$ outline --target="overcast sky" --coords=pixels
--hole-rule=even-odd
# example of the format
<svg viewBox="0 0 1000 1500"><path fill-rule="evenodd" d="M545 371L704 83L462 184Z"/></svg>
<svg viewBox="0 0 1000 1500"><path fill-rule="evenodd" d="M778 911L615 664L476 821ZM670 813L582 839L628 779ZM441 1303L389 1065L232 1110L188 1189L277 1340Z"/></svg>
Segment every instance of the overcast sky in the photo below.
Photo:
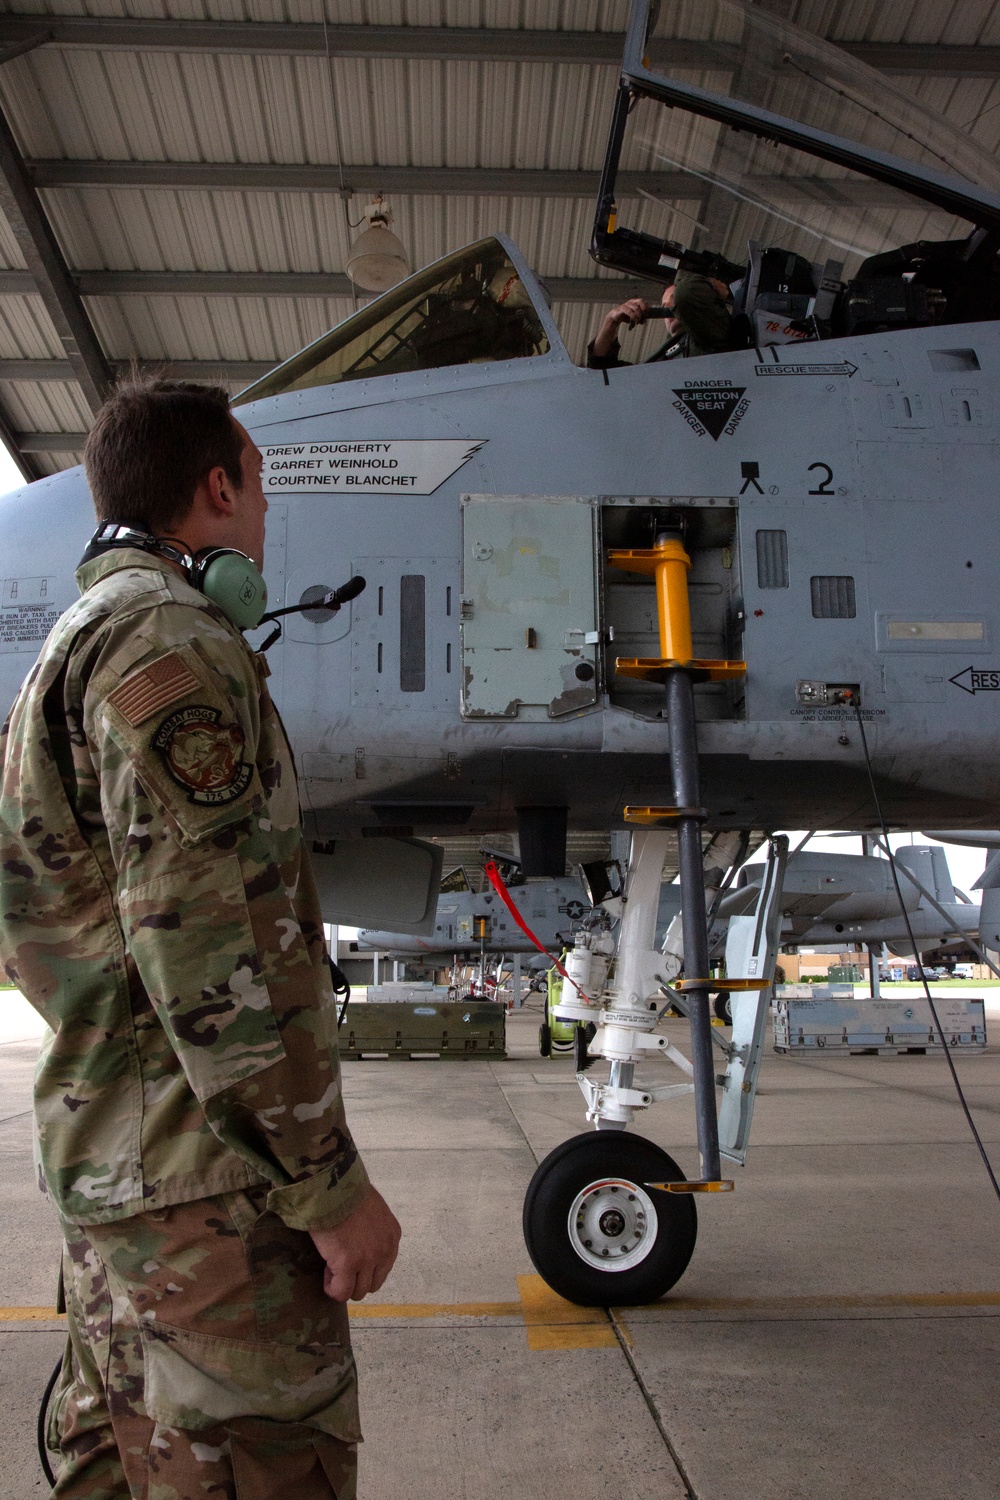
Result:
<svg viewBox="0 0 1000 1500"><path fill-rule="evenodd" d="M0 496L23 485L25 482L5 445L0 442Z"/></svg>

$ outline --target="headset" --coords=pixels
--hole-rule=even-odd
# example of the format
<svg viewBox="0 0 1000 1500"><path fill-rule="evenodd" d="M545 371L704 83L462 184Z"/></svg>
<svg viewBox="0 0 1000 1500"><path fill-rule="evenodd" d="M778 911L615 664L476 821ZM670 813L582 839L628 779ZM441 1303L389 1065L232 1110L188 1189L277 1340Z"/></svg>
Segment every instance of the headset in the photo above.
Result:
<svg viewBox="0 0 1000 1500"><path fill-rule="evenodd" d="M267 603L267 587L263 577L252 559L236 549L222 548L205 549L193 555L180 539L152 535L143 529L106 520L97 529L91 539L84 557L85 561L104 551L124 547L136 548L160 557L179 566L188 582L221 610L239 630L255 629L265 618Z"/></svg>
<svg viewBox="0 0 1000 1500"><path fill-rule="evenodd" d="M281 617L306 611L323 610L333 614L366 588L366 579L357 574L339 588L312 599L267 613L267 585L252 559L237 549L211 548L192 554L180 539L153 535L143 529L111 521L101 523L92 537L82 560L86 562L105 551L125 547L137 548L178 565L188 582L216 605L239 630L253 630L265 622L275 624L275 630L258 649L265 652L281 636Z"/></svg>

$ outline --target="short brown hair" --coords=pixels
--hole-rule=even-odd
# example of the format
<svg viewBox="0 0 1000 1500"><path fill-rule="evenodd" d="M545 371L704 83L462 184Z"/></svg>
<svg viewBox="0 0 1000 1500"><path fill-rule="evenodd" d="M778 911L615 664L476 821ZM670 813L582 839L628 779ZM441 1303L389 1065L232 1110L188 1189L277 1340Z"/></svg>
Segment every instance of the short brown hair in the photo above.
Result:
<svg viewBox="0 0 1000 1500"><path fill-rule="evenodd" d="M197 486L211 468L222 467L237 490L243 486L241 459L243 440L231 416L229 396L223 388L139 377L123 381L99 410L85 442L84 463L98 519L145 527L155 534L165 534L188 514Z"/></svg>

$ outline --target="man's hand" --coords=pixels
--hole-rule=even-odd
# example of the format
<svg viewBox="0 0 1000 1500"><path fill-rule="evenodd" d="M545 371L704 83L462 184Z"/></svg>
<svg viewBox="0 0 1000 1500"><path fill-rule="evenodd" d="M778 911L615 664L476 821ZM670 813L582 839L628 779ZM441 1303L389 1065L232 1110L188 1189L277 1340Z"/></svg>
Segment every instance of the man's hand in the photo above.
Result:
<svg viewBox="0 0 1000 1500"><path fill-rule="evenodd" d="M311 1238L325 1261L324 1290L330 1298L339 1302L358 1301L381 1287L395 1262L401 1235L400 1225L379 1192L370 1186L367 1193L349 1217L334 1229L310 1231Z"/></svg>
<svg viewBox="0 0 1000 1500"><path fill-rule="evenodd" d="M606 314L593 345L595 354L603 357L609 353L616 338L618 329L624 322L633 327L644 322L649 305L643 298L632 298L612 309Z"/></svg>

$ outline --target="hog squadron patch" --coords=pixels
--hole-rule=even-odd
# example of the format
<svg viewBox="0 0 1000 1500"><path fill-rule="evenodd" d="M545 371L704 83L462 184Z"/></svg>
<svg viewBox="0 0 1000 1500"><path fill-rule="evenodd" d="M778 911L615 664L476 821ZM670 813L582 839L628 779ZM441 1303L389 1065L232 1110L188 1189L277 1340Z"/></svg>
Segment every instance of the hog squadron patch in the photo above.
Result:
<svg viewBox="0 0 1000 1500"><path fill-rule="evenodd" d="M237 724L222 724L220 710L202 705L188 705L167 717L159 726L152 739L152 746L161 756L172 779L185 790L190 801L204 805L224 804L239 798L249 786L254 767L242 759L246 736Z"/></svg>

